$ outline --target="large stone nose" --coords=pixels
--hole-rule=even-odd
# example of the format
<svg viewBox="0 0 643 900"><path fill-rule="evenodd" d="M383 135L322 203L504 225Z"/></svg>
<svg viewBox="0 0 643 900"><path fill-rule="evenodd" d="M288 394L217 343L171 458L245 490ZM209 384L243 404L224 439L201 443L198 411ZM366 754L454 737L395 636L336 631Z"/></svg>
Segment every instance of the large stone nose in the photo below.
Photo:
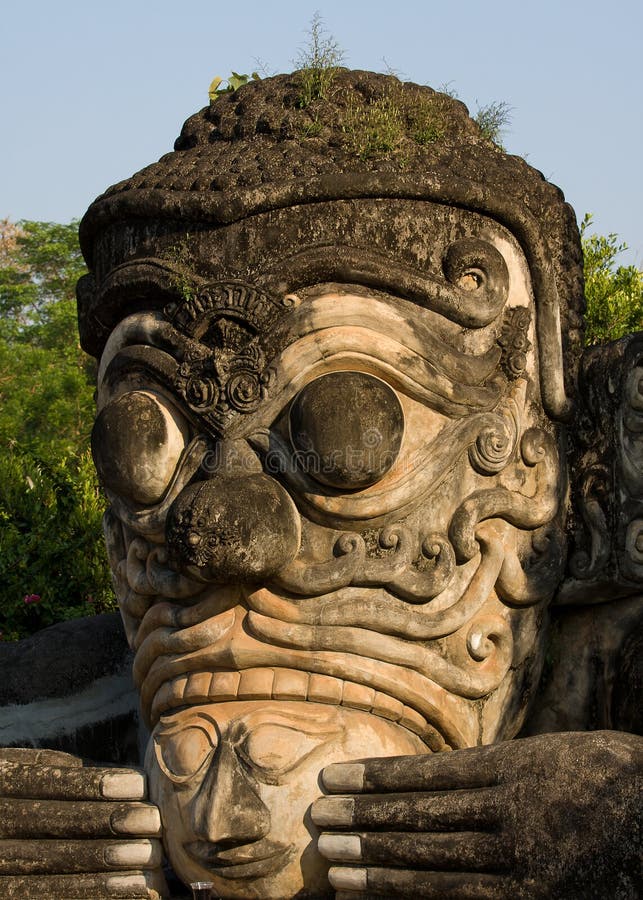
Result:
<svg viewBox="0 0 643 900"><path fill-rule="evenodd" d="M292 499L281 485L264 473L232 474L223 471L206 480L186 487L170 507L166 523L166 537L170 560L183 572L210 582L252 583L265 581L293 560L300 547L300 518Z"/></svg>

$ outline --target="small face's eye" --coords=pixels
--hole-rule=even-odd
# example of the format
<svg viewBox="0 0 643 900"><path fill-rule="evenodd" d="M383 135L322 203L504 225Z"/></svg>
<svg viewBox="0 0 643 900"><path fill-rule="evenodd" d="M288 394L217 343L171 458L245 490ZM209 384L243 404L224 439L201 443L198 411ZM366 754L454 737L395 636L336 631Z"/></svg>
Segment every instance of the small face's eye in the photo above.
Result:
<svg viewBox="0 0 643 900"><path fill-rule="evenodd" d="M243 758L257 776L270 783L275 781L280 777L301 764L315 749L328 740L328 734L310 735L292 728L270 723L255 726L237 745L237 751Z"/></svg>
<svg viewBox="0 0 643 900"><path fill-rule="evenodd" d="M179 783L193 778L201 769L205 768L216 748L216 736L197 726L189 726L169 734L161 732L155 736L155 750L158 763L163 772L173 781Z"/></svg>
<svg viewBox="0 0 643 900"><path fill-rule="evenodd" d="M116 493L143 505L150 505L159 502L169 485L188 437L188 426L181 414L162 397L150 391L137 391L125 392L106 405L96 419L92 433L92 451L96 467L106 487Z"/></svg>
<svg viewBox="0 0 643 900"><path fill-rule="evenodd" d="M290 409L290 437L298 461L304 470L321 484L345 490L357 490L376 483L390 470L398 456L404 431L404 416L401 404L394 390L382 380L366 373L345 371L322 375L303 388L295 398Z"/></svg>

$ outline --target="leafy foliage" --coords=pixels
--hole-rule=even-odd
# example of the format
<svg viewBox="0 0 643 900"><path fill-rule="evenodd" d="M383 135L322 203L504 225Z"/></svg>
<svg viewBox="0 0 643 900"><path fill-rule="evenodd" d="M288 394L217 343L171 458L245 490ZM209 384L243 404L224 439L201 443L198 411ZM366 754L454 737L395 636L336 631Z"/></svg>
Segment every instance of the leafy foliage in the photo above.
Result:
<svg viewBox="0 0 643 900"><path fill-rule="evenodd" d="M218 76L213 79L209 88L209 95L210 101L215 101L220 94L232 93L242 86L252 81L262 80L257 72L254 72L250 75L237 73L233 71L229 77L225 80Z"/></svg>
<svg viewBox="0 0 643 900"><path fill-rule="evenodd" d="M46 460L14 447L0 455L0 631L4 640L15 640L58 621L113 609L114 605L101 531L104 503L97 486L94 466L89 452L57 460Z"/></svg>
<svg viewBox="0 0 643 900"><path fill-rule="evenodd" d="M0 220L0 629L5 639L18 637L54 621L89 612L85 598L92 595L99 609L109 604L109 574L99 527L104 504L87 450L94 412L95 364L79 347L76 319L75 282L85 269L78 245L76 223L11 222ZM24 603L25 595L39 600Z"/></svg>
<svg viewBox="0 0 643 900"><path fill-rule="evenodd" d="M93 418L93 388L95 365L80 349L76 321L75 283L85 269L77 242L77 224L61 225L53 223L31 222L11 223L5 220L0 225L0 445L16 444L52 459L86 448Z"/></svg>
<svg viewBox="0 0 643 900"><path fill-rule="evenodd" d="M643 329L643 272L634 265L625 266L617 265L617 256L627 249L627 244L619 242L616 234L600 235L587 233L592 225L592 215L586 214L581 225L581 235L584 257L585 293L587 306L586 313L586 344L593 345L615 340L631 332Z"/></svg>
<svg viewBox="0 0 643 900"><path fill-rule="evenodd" d="M420 92L408 92L399 85L390 87L387 93L366 103L361 96L358 103L349 95L343 127L346 146L362 159L373 158L388 153L399 152L406 137L418 144L427 145L444 136L444 113L440 94L428 96Z"/></svg>

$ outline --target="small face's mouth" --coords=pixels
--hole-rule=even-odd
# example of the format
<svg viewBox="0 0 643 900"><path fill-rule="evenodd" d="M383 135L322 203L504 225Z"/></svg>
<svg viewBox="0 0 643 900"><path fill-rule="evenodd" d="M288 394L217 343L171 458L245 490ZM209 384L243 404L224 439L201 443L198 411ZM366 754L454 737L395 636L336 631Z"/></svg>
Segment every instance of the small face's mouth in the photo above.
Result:
<svg viewBox="0 0 643 900"><path fill-rule="evenodd" d="M186 845L185 849L189 855L208 870L219 877L231 879L256 878L271 874L281 869L292 855L295 848L291 845L286 845L269 841L262 841L226 849L219 849L220 845L203 841L197 841Z"/></svg>

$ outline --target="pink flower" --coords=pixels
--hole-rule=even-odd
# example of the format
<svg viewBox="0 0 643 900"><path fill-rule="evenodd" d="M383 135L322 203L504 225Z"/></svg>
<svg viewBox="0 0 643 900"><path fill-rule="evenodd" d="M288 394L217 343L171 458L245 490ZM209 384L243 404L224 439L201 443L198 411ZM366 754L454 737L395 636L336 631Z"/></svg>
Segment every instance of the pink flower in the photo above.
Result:
<svg viewBox="0 0 643 900"><path fill-rule="evenodd" d="M28 604L38 603L42 600L39 594L28 594L24 596L23 600L25 604L30 605Z"/></svg>

